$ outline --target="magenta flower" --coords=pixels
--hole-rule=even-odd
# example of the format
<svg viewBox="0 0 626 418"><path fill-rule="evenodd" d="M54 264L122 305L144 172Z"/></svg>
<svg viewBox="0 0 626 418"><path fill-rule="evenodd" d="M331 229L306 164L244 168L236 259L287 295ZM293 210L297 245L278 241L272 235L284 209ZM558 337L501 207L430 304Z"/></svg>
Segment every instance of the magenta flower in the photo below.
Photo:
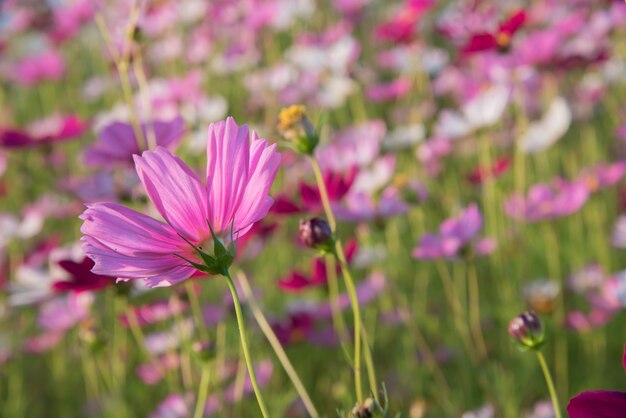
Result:
<svg viewBox="0 0 626 418"><path fill-rule="evenodd" d="M125 279L144 279L148 287L169 286L190 278L196 269L184 259L197 263L202 263L196 249L207 245L212 236L209 224L217 236L232 240L228 235L241 236L266 215L274 201L268 195L280 163L280 154L269 144L246 126L238 126L232 117L210 125L207 147L207 165L206 186L202 183L193 171L178 158L162 147L134 156L136 170L149 198L166 222L162 222L123 206L112 203L97 203L88 205L81 218L84 222L81 228L85 253L95 261L94 273Z"/></svg>
<svg viewBox="0 0 626 418"><path fill-rule="evenodd" d="M582 208L589 198L589 191L587 186L581 182L566 182L562 180L558 180L552 186L544 184L538 184L530 188L527 197L516 194L509 198L505 203L504 208L507 215L512 218L532 222L557 218L573 214Z"/></svg>
<svg viewBox="0 0 626 418"><path fill-rule="evenodd" d="M146 123L141 123L141 128L144 136L138 142L133 127L130 123L116 122L112 123L103 128L100 133L98 142L90 146L86 151L84 156L86 164L90 166L97 166L108 167L113 164L118 163L132 163L133 155L138 153L147 148L146 144L140 145L151 131L152 131L156 140L156 145L168 149L172 149L178 144L184 133L184 122L181 116L168 121L155 121L150 125Z"/></svg>
<svg viewBox="0 0 626 418"><path fill-rule="evenodd" d="M467 54L491 50L505 50L510 47L513 35L523 26L526 20L526 13L520 10L515 13L505 21L499 25L498 30L492 33L488 32L477 33L473 35L466 46L462 50L463 54Z"/></svg>
<svg viewBox="0 0 626 418"><path fill-rule="evenodd" d="M26 148L44 145L50 145L58 142L62 142L79 137L86 131L88 124L75 115L62 116L58 114L54 114L50 116L32 123L24 130L12 128L4 129L0 129L0 147L11 148Z"/></svg>
<svg viewBox="0 0 626 418"><path fill-rule="evenodd" d="M598 417L609 418L622 418L626 409L626 392L610 391L599 390L601 391L586 391L579 394L571 399L567 407L567 412L571 418L594 418ZM622 361L625 372L626 370L626 346Z"/></svg>
<svg viewBox="0 0 626 418"><path fill-rule="evenodd" d="M111 277L96 274L91 271L94 265L94 261L86 257L80 262L76 262L70 259L62 260L58 262L59 266L69 274L69 280L58 280L52 283L52 287L55 291L60 293L69 292L73 292L78 293L86 291L94 291L103 289L108 286L114 284L115 279Z"/></svg>

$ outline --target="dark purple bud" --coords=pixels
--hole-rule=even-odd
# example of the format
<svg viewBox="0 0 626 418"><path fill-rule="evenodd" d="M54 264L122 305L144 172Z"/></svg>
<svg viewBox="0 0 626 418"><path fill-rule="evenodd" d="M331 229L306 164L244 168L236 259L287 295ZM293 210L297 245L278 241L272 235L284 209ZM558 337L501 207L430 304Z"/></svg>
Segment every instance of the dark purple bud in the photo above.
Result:
<svg viewBox="0 0 626 418"><path fill-rule="evenodd" d="M542 323L538 316L533 311L527 311L510 320L508 329L509 333L513 339L519 343L524 349L538 349L543 344L544 338Z"/></svg>
<svg viewBox="0 0 626 418"><path fill-rule="evenodd" d="M328 246L332 236L332 232L329 224L326 220L319 218L312 218L308 220L300 220L299 233L300 238L304 244L312 248L318 248L320 249Z"/></svg>

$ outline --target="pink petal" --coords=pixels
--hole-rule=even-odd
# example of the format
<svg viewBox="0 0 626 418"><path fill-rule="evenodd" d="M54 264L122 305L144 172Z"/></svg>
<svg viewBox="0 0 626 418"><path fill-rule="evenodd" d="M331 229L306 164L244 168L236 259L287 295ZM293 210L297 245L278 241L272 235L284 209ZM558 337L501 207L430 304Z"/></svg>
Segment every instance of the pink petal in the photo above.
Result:
<svg viewBox="0 0 626 418"><path fill-rule="evenodd" d="M273 203L273 199L269 195L270 189L277 173L280 163L281 155L275 151L276 144L269 145L267 141L258 139L257 135L253 131L253 141L251 147L249 173L250 173L241 203L235 214L235 222L236 230L242 235L249 230L252 225L266 216Z"/></svg>
<svg viewBox="0 0 626 418"><path fill-rule="evenodd" d="M156 208L166 221L173 227L175 231L183 235L189 240L200 243L210 235L207 223L207 198L204 186L190 168L184 164L181 160L162 147L158 147L155 151L146 151L140 156L134 156L137 173L144 186L147 193Z"/></svg>
<svg viewBox="0 0 626 418"><path fill-rule="evenodd" d="M184 254L188 245L176 233L172 227L140 213L117 204L109 203L88 204L86 211L80 217L84 222L81 228L84 253L95 262L93 273L126 279L151 278L148 285L171 285L188 278L195 270L174 254Z"/></svg>
<svg viewBox="0 0 626 418"><path fill-rule="evenodd" d="M235 213L243 198L248 181L248 175L250 152L250 134L247 125L238 126L231 116L227 120L214 123L209 126L207 149L207 190L209 205L211 209L210 218L212 226L217 233L229 229L234 218Z"/></svg>

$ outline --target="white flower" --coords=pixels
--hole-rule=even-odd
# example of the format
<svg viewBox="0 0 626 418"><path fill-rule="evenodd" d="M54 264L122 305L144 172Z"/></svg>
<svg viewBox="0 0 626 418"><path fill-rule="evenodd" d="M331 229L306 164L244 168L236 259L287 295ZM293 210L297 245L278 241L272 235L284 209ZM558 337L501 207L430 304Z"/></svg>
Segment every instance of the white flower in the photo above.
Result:
<svg viewBox="0 0 626 418"><path fill-rule="evenodd" d="M519 145L525 153L534 154L547 149L557 142L567 131L571 123L572 117L571 112L566 102L561 96L552 101L546 114L538 121L531 123L529 127L519 140Z"/></svg>

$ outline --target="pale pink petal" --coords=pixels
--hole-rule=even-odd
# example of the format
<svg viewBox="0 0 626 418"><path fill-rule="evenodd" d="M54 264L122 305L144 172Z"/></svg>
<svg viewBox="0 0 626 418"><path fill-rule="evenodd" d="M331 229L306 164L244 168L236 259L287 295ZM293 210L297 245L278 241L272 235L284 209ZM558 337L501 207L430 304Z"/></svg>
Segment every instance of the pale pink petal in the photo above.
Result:
<svg viewBox="0 0 626 418"><path fill-rule="evenodd" d="M162 147L158 147L155 151L146 151L140 156L134 156L137 173L144 186L146 192L156 208L166 221L178 232L193 242L200 243L210 235L207 223L207 199L205 189L201 182L188 166L184 164L181 160Z"/></svg>

